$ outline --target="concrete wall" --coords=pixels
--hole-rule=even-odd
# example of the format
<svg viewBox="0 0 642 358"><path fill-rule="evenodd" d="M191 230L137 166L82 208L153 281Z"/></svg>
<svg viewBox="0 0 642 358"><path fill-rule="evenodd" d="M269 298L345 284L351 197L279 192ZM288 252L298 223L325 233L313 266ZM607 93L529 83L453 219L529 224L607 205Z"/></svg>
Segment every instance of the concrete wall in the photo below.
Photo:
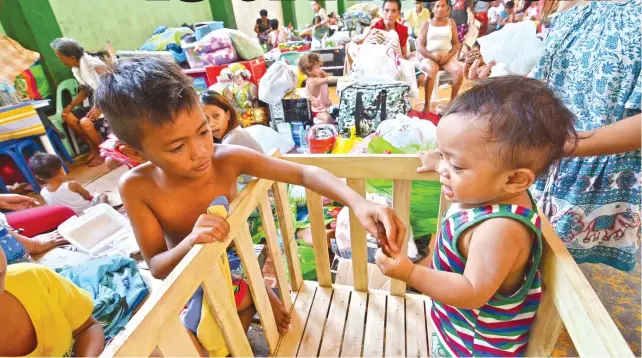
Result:
<svg viewBox="0 0 642 358"><path fill-rule="evenodd" d="M267 10L269 19L277 19L282 27L288 25L283 23L283 13L281 3L280 1L268 0L256 0L252 2L238 1L232 1L237 27L240 30L253 37L255 36L254 28L256 21L260 16L259 12L263 9Z"/></svg>
<svg viewBox="0 0 642 358"><path fill-rule="evenodd" d="M4 29L4 28L0 22L0 34L6 35L6 33Z"/></svg>
<svg viewBox="0 0 642 358"><path fill-rule="evenodd" d="M311 25L314 15L314 11L312 10L311 1L307 0L296 0L294 4L295 8L295 16L297 20L298 29L304 29L307 25Z"/></svg>
<svg viewBox="0 0 642 358"><path fill-rule="evenodd" d="M212 13L209 2L188 3L177 0L161 1L129 0L49 0L53 11L64 36L76 39L88 50L102 49L108 39L116 50L134 50L139 48L151 34L157 26L163 25L171 27L179 26L184 23L190 24L201 21L212 21Z"/></svg>

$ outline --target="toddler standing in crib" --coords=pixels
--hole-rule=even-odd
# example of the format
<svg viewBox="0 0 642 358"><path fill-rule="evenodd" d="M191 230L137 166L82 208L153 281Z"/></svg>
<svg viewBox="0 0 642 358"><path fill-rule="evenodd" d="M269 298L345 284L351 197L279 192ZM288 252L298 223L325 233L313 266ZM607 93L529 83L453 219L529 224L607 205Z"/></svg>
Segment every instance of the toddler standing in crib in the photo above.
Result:
<svg viewBox="0 0 642 358"><path fill-rule="evenodd" d="M323 63L319 55L312 52L308 52L300 58L298 65L301 72L307 76L306 85L306 90L308 98L310 102L312 112L312 116L316 123L321 123L332 124L334 121L328 110L332 103L329 97L329 93L328 84L336 84L338 77L333 76L329 76L326 72L321 69Z"/></svg>
<svg viewBox="0 0 642 358"><path fill-rule="evenodd" d="M538 268L542 253L541 221L535 204L528 190L538 176L576 144L577 135L573 128L574 116L542 81L515 76L504 76L479 81L474 87L459 96L450 104L437 128L439 152L421 154L422 165L418 172L435 171L440 175L443 193L452 203L443 218L431 268L414 265L405 255L377 253L376 262L384 274L406 282L432 299L430 347L432 356L524 356L530 329L541 298L541 283Z"/></svg>

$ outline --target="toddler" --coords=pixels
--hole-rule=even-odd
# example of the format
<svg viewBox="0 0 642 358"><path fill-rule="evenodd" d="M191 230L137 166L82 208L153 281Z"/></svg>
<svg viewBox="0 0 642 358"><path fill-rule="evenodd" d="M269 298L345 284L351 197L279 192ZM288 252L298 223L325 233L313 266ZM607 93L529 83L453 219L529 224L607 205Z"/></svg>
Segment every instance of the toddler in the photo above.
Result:
<svg viewBox="0 0 642 358"><path fill-rule="evenodd" d="M338 77L333 76L329 76L326 72L321 69L322 61L319 55L312 52L308 52L300 58L298 65L301 72L307 76L306 85L307 96L311 105L312 114L315 124L321 123L332 124L334 121L328 110L332 103L329 97L329 93L328 84L336 84Z"/></svg>
<svg viewBox="0 0 642 358"><path fill-rule="evenodd" d="M542 253L541 221L535 204L528 190L535 178L576 144L577 136L573 126L575 117L542 81L516 76L505 76L482 80L450 104L437 128L438 152L422 154L420 172L435 171L439 174L443 193L452 202L442 221L441 233L436 244L431 268L415 265L404 255L386 254L380 249L376 255L376 262L384 274L402 280L432 298L430 348L433 356L524 356L528 337L541 297L541 283L538 268Z"/></svg>
<svg viewBox="0 0 642 358"><path fill-rule="evenodd" d="M46 183L46 186L41 190L40 194L48 205L63 205L72 209L77 215L81 215L85 210L99 203L108 203L107 195L103 194L94 197L78 183L74 181L65 182L66 175L62 167L62 160L55 155L43 153L36 153L31 159L29 164L35 175Z"/></svg>
<svg viewBox="0 0 642 358"><path fill-rule="evenodd" d="M270 19L269 23L271 30L268 36L268 49L277 48L280 43L286 42L287 38L287 33L283 29L279 29L279 21L276 19Z"/></svg>

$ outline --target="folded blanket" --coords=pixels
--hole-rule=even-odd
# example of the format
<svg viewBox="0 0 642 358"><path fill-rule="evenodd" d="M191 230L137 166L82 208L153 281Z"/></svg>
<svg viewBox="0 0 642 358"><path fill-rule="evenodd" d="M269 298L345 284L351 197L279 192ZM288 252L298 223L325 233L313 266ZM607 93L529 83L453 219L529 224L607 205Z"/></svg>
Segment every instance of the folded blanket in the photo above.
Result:
<svg viewBox="0 0 642 358"><path fill-rule="evenodd" d="M73 267L67 266L56 270L57 273L70 280L76 285L90 293L94 301L93 315L101 324L104 328L105 337L110 340L127 324L131 317L133 311L142 301L148 293L148 288L138 270L135 260L120 256L111 256L92 260L86 263Z"/></svg>

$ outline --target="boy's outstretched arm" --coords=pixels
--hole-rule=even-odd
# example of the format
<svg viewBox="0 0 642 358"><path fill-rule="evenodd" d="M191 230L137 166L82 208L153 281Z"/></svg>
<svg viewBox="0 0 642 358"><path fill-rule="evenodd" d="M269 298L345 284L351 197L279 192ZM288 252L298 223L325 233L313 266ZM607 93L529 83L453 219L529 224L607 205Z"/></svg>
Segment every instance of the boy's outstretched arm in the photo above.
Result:
<svg viewBox="0 0 642 358"><path fill-rule="evenodd" d="M325 170L315 167L302 165L266 156L242 147L232 147L227 155L234 158L225 159L239 164L241 173L261 178L303 186L333 200L350 207L366 230L374 236L378 238L378 229L379 223L383 224L386 233L388 250L392 252L399 252L406 230L402 222L396 215L393 209L377 205L370 202L352 190L342 181Z"/></svg>
<svg viewBox="0 0 642 358"><path fill-rule="evenodd" d="M229 226L223 217L205 214L200 216L191 233L175 247L168 249L162 228L154 214L144 201L140 188L145 186L140 181L145 180L128 174L120 182L119 189L124 206L127 212L139 247L153 277L160 279L166 278L170 273L195 244L212 242L225 240L229 231Z"/></svg>
<svg viewBox="0 0 642 358"><path fill-rule="evenodd" d="M393 257L388 257L379 249L374 260L384 275L404 281L408 284L434 300L450 306L466 309L477 309L485 305L498 290L513 268L518 264L517 260L521 252L526 249L530 251L531 233L521 224L507 218L497 218L484 222L475 228L468 250L468 255L463 275L451 272L441 271L413 264L407 257L400 255ZM441 254L436 250L435 255Z"/></svg>
<svg viewBox="0 0 642 358"><path fill-rule="evenodd" d="M101 325L93 316L90 316L80 327L73 331L74 343L74 356L79 357L94 357L98 356L103 352L105 343L104 331Z"/></svg>

